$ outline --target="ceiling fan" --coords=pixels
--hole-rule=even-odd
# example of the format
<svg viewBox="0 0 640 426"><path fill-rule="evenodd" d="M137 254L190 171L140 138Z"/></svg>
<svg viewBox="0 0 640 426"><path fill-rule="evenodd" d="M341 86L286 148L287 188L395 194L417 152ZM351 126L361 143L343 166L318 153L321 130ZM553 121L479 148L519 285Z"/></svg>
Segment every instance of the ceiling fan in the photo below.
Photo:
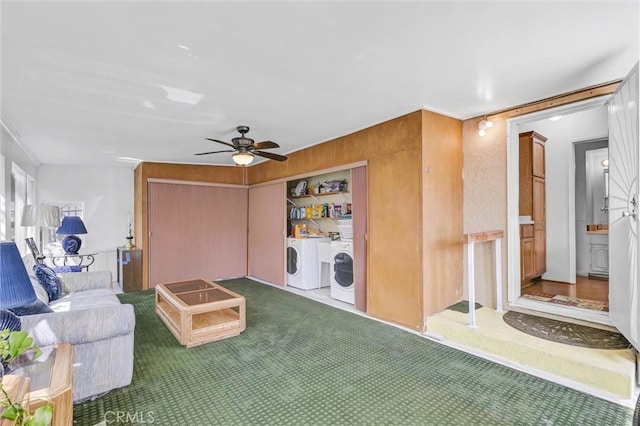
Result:
<svg viewBox="0 0 640 426"><path fill-rule="evenodd" d="M232 143L225 142L220 140L207 138L205 139L226 145L234 149L228 150L215 151L209 152L197 153L194 155L204 155L228 152L236 152L231 156L236 164L245 166L250 164L253 160L255 155L278 161L284 161L288 158L282 155L261 151L263 149L280 148L277 143L270 141L256 142L252 139L245 136L250 130L248 126L237 126L236 129L241 135L232 139Z"/></svg>

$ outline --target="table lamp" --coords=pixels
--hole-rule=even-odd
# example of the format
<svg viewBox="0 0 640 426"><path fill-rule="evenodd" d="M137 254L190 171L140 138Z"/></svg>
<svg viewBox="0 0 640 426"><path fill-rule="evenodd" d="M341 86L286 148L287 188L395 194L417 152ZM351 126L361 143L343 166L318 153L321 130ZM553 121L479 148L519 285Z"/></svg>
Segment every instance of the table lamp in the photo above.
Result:
<svg viewBox="0 0 640 426"><path fill-rule="evenodd" d="M26 205L23 211L21 221L21 226L38 226L40 231L40 251L44 252L44 245L43 228L56 228L60 226L60 208L57 206L52 206L44 204L40 204L38 205Z"/></svg>
<svg viewBox="0 0 640 426"><path fill-rule="evenodd" d="M62 247L67 254L77 254L81 246L81 239L73 234L86 234L87 230L82 220L79 216L67 216L63 217L61 226L57 229L56 234L67 235L62 241Z"/></svg>
<svg viewBox="0 0 640 426"><path fill-rule="evenodd" d="M0 242L0 309L10 309L24 306L36 300L36 295L26 269L15 242Z"/></svg>

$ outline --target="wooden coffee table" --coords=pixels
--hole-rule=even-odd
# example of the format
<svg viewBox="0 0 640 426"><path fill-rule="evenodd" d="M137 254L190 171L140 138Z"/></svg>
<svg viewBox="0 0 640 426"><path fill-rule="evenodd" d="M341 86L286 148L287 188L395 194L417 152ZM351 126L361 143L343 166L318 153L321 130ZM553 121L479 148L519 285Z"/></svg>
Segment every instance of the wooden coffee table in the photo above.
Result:
<svg viewBox="0 0 640 426"><path fill-rule="evenodd" d="M203 279L160 284L156 286L156 313L180 343L188 348L225 338L239 335L246 328L245 309L245 298L213 282Z"/></svg>

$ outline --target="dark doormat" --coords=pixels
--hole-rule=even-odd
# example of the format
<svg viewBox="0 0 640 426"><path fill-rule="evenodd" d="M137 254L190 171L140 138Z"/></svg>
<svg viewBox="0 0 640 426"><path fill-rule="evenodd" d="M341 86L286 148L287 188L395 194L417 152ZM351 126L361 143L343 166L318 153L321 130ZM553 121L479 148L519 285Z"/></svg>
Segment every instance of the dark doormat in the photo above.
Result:
<svg viewBox="0 0 640 426"><path fill-rule="evenodd" d="M466 299L448 307L447 309L467 314L469 313L469 303ZM478 303L475 303L475 308L476 310L482 307L482 305Z"/></svg>
<svg viewBox="0 0 640 426"><path fill-rule="evenodd" d="M540 338L560 343L576 346L595 349L626 349L631 346L624 336L618 333L586 326L531 315L510 311L503 315L504 321L511 326L527 334Z"/></svg>

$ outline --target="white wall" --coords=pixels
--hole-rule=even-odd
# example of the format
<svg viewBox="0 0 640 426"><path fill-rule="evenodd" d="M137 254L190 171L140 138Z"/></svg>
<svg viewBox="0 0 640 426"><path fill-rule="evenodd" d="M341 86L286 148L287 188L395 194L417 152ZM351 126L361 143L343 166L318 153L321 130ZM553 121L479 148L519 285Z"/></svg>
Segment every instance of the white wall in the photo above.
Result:
<svg viewBox="0 0 640 426"><path fill-rule="evenodd" d="M95 167L42 165L38 170L38 202L51 202L82 201L84 206L83 219L88 233L80 236L82 240L81 253L98 253L92 270L110 270L116 280L116 248L126 243L128 214L133 218L134 198L134 172L129 166L113 167Z"/></svg>
<svg viewBox="0 0 640 426"><path fill-rule="evenodd" d="M569 248L572 243L570 228L575 226L568 215L575 204L572 185L574 173L574 154L573 143L605 137L608 135L608 121L606 108L603 106L569 115L557 121L542 120L537 122L523 123L520 127L520 133L532 130L548 138L545 145L546 161L546 188L547 272L543 275L543 279L566 282L574 282L575 277L570 274L570 265L574 264L575 258L571 259Z"/></svg>

